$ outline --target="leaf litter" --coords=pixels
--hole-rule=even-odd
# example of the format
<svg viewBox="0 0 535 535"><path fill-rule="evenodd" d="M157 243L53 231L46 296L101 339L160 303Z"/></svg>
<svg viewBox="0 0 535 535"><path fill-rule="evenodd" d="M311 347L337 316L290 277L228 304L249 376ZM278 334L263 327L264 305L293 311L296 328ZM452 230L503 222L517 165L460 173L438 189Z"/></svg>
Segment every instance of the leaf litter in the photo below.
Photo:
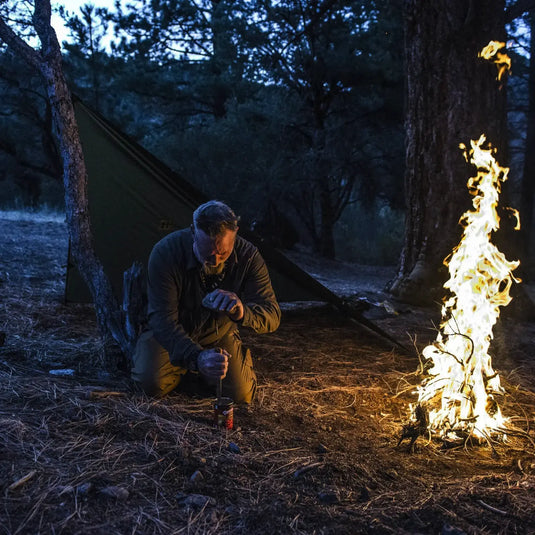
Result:
<svg viewBox="0 0 535 535"><path fill-rule="evenodd" d="M133 389L124 370L103 368L114 348L100 339L91 305L63 304L67 241L66 226L59 220L34 221L5 219L0 216L0 331L6 335L0 351L0 487L3 496L0 511L0 534L46 533L139 534L212 534L505 533L535 533L534 363L531 357L534 323L503 315L495 337L495 364L506 388L503 411L519 431L503 442L448 447L420 436L412 453L400 441L418 380L418 355L404 355L326 305L284 306L282 326L272 335L258 335L242 330L244 341L252 350L259 379L258 395L251 407L236 407L234 431L215 429L212 424L212 399L179 392L157 401ZM376 270L330 262L324 265L301 254L293 258L356 302L385 303ZM394 304L397 314L378 313L374 304L368 307L378 325L404 343L410 338L417 350L435 337L432 325L440 311ZM74 369L73 375L50 374L50 370Z"/></svg>

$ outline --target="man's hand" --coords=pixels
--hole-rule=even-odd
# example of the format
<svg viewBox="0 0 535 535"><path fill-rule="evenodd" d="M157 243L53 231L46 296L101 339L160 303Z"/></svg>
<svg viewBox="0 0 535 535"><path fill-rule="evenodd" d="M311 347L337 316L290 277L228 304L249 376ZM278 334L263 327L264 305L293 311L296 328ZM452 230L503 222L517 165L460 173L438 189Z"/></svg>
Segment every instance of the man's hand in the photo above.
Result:
<svg viewBox="0 0 535 535"><path fill-rule="evenodd" d="M239 321L243 318L244 312L243 304L239 297L233 292L220 289L217 289L206 295L202 303L202 305L212 310L224 312L234 321Z"/></svg>
<svg viewBox="0 0 535 535"><path fill-rule="evenodd" d="M231 355L225 350L218 348L212 349L205 349L198 355L197 362L199 372L208 379L223 379L226 375L228 368L228 360Z"/></svg>

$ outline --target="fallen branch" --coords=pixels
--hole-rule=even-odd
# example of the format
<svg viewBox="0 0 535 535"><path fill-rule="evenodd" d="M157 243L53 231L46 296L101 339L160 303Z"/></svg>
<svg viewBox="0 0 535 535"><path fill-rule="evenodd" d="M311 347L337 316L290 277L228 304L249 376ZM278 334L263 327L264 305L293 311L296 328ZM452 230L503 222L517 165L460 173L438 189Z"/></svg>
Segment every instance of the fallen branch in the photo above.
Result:
<svg viewBox="0 0 535 535"><path fill-rule="evenodd" d="M32 470L27 474L13 483L8 487L8 490L13 490L21 486L31 479L37 472L36 470Z"/></svg>
<svg viewBox="0 0 535 535"><path fill-rule="evenodd" d="M293 475L294 479L299 477L305 473L315 468L323 465L325 463L319 462L315 463L313 463L305 466L296 470Z"/></svg>
<svg viewBox="0 0 535 535"><path fill-rule="evenodd" d="M111 391L106 391L94 390L89 392L88 391L87 397L90 399L96 399L112 397L126 397L127 394L125 392Z"/></svg>
<svg viewBox="0 0 535 535"><path fill-rule="evenodd" d="M499 514L503 516L507 516L509 513L500 509L498 509L488 504L481 500L477 500L477 504L478 503L483 507L488 510L494 513Z"/></svg>

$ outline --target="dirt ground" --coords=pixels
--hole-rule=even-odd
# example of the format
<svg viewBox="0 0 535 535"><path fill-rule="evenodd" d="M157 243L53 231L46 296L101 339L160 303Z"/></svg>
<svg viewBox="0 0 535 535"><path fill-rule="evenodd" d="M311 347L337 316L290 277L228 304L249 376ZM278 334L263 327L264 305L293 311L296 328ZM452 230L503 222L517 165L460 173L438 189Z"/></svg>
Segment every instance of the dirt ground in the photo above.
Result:
<svg viewBox="0 0 535 535"><path fill-rule="evenodd" d="M104 349L97 333L92 307L62 303L67 246L65 224L54 219L21 220L2 213L0 225L0 534L369 534L522 534L535 533L535 361L532 356L535 324L505 310L494 334L493 363L507 392L500 404L511 428L508 440L446 448L441 443L420 436L412 453L405 442L398 444L418 382L416 350L407 355L326 305L284 306L282 325L276 333L262 336L243 330L243 337L253 353L260 384L257 399L250 408L235 408L235 430L225 432L212 426L211 399L176 393L163 400L151 400L133 390L124 372L107 373L99 364ZM295 253L292 257L332 290L367 309L365 315L403 344L421 349L436 336L433 325L439 322L439 307L418 308L393 302L380 291L394 270L317 261Z"/></svg>

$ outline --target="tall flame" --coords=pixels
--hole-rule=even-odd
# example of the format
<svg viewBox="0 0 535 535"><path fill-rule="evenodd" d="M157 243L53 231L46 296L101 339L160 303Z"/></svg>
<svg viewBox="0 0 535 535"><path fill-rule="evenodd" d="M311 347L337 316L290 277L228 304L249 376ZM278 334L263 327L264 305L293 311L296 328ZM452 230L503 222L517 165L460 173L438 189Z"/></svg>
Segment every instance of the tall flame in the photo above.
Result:
<svg viewBox="0 0 535 535"><path fill-rule="evenodd" d="M430 363L429 376L417 390L420 404L429 409L429 431L443 438L455 438L464 433L482 438L495 433L503 433L505 420L494 396L503 392L498 374L494 372L488 350L492 336L492 329L499 316L499 307L507 305L511 300L509 293L512 281L520 281L512 276L512 272L519 265L518 261L508 261L490 240L491 234L499 228L499 218L496 211L502 182L506 181L509 169L500 166L494 158L492 148L484 148L485 136L476 141L472 140L470 151L462 144L466 160L476 166L477 174L469 179L467 186L474 197L472 203L474 209L463 214L460 221L464 228L463 237L452 253L444 262L448 266L450 277L444 286L451 294L442 307L442 322L435 343L423 349L423 355Z"/></svg>

